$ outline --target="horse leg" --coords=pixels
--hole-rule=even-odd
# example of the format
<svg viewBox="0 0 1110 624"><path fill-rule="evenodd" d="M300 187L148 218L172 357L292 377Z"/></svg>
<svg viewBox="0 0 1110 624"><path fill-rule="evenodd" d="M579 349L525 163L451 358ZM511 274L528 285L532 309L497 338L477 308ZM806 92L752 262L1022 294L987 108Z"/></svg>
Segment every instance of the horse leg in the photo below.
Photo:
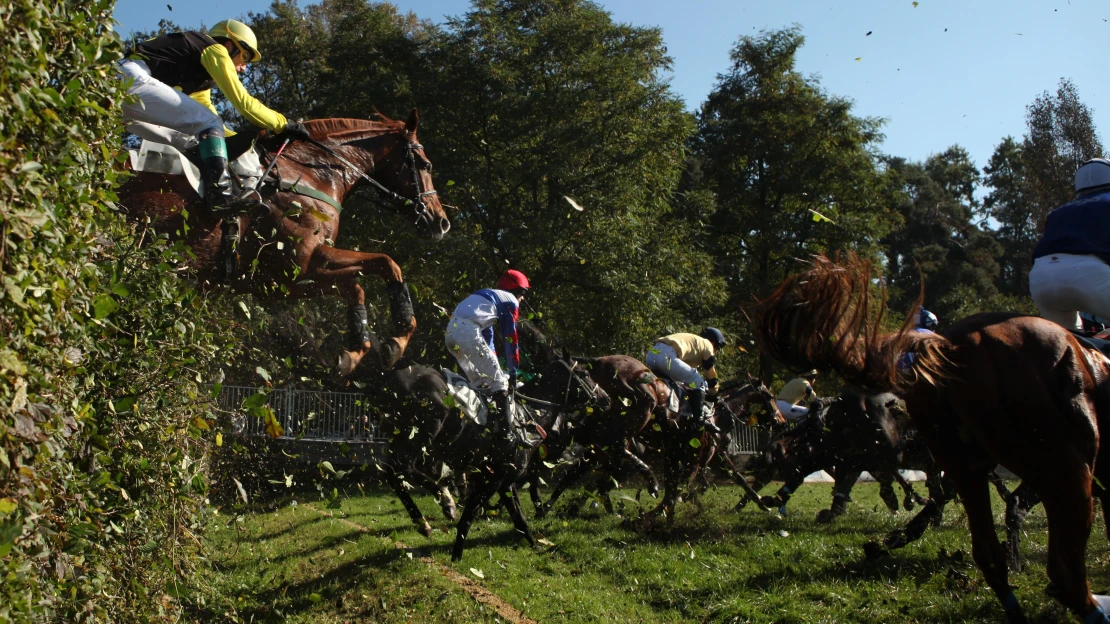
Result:
<svg viewBox="0 0 1110 624"><path fill-rule="evenodd" d="M784 513L784 509L791 497L803 483L806 475L802 473L798 470L795 474L785 480L784 485L778 490L774 496L767 496L761 497L760 501L763 506L769 509L778 508Z"/></svg>
<svg viewBox="0 0 1110 624"><path fill-rule="evenodd" d="M384 369L390 369L403 354L416 328L411 297L399 266L388 255L341 250L322 244L314 252L308 278L335 283L348 306L351 337L350 349L341 354L338 369L341 376L349 375L374 347L373 338L366 325L365 294L356 277L369 273L379 275L385 282L390 301L391 327L391 338L378 344L380 360Z"/></svg>
<svg viewBox="0 0 1110 624"><path fill-rule="evenodd" d="M391 461L385 465L386 478L392 488L405 508L414 524L425 536L430 538L432 534L432 528L420 511L405 486L403 478L394 467Z"/></svg>
<svg viewBox="0 0 1110 624"><path fill-rule="evenodd" d="M535 510L539 510L542 506L542 494L539 473L532 470L527 479L527 482L529 486L529 495Z"/></svg>
<svg viewBox="0 0 1110 624"><path fill-rule="evenodd" d="M847 505L850 500L850 493L863 471L853 468L845 468L837 467L835 471L833 501L830 509L819 512L815 520L819 523L827 523L846 513Z"/></svg>
<svg viewBox="0 0 1110 624"><path fill-rule="evenodd" d="M1005 521L1007 538L1006 543L1007 558L1010 569L1016 572L1021 572L1023 568L1020 549L1021 527L1029 511L1040 502L1040 499L1030 486L1023 482L1006 498L1006 508Z"/></svg>
<svg viewBox="0 0 1110 624"><path fill-rule="evenodd" d="M1006 485L1004 480L996 469L991 471L988 477L991 484L995 489L1002 500L1007 501L1012 494Z"/></svg>
<svg viewBox="0 0 1110 624"><path fill-rule="evenodd" d="M952 481L964 505L972 540L972 555L989 585L1002 605L1010 622L1023 624L1026 620L1008 582L1008 575L1004 553L995 530L987 477L985 472L977 472L962 465L953 470L946 470L946 476ZM1053 551L1053 538L1060 539L1059 532L1050 530L1050 551ZM1050 553L1049 576L1053 579L1053 558ZM1083 549L1079 548L1079 563L1082 570ZM1059 546L1055 549L1059 557ZM1075 589L1069 584L1068 590ZM955 462L947 462L949 467ZM1056 485L1064 486L1062 481ZM1069 594L1069 600L1075 599ZM1086 589L1085 578L1083 588Z"/></svg>
<svg viewBox="0 0 1110 624"><path fill-rule="evenodd" d="M536 543L534 537L523 511L519 499L519 491L515 483L511 487L502 492L502 499L513 523L516 530L522 534L533 548Z"/></svg>
<svg viewBox="0 0 1110 624"><path fill-rule="evenodd" d="M1037 492L1041 497L1049 523L1049 546L1047 571L1051 582L1048 593L1086 621L1105 622L1105 615L1099 620L1093 612L1098 607L1090 593L1085 568L1085 554L1093 517L1093 500L1091 494L1091 478L1086 466L1077 466L1074 471L1086 474L1056 474L1050 483L1046 481Z"/></svg>
<svg viewBox="0 0 1110 624"><path fill-rule="evenodd" d="M916 504L925 504L925 500L916 491L912 484L903 476L899 470L895 469L890 472L903 491L904 495L902 506L907 511L912 511Z"/></svg>
<svg viewBox="0 0 1110 624"><path fill-rule="evenodd" d="M588 449L583 457L570 467L562 476L556 485L547 501L541 504L536 510L536 517L542 519L549 513L562 493L585 474L592 468L591 453Z"/></svg>
<svg viewBox="0 0 1110 624"><path fill-rule="evenodd" d="M622 454L623 459L629 461L635 470L641 474L649 482L648 493L654 498L658 498L660 490L660 485L657 478L651 468L638 456L631 450L627 440Z"/></svg>
<svg viewBox="0 0 1110 624"><path fill-rule="evenodd" d="M502 478L498 476L492 476L482 471L474 483L469 484L463 510L456 531L456 538L452 548L452 561L460 561L464 551L466 538L477 514L500 488Z"/></svg>
<svg viewBox="0 0 1110 624"><path fill-rule="evenodd" d="M906 524L905 528L892 530L884 539L882 547L891 550L902 548L919 539L930 525L939 526L943 513L944 506L955 496L955 490L939 476L939 470L935 470L928 475L926 482L930 497L925 503L920 511ZM880 546L868 542L864 547L869 557L873 558L881 551Z"/></svg>
<svg viewBox="0 0 1110 624"><path fill-rule="evenodd" d="M457 521L457 508L456 503L450 492L446 484L440 485L436 493L436 497L446 518L451 521Z"/></svg>
<svg viewBox="0 0 1110 624"><path fill-rule="evenodd" d="M876 471L873 475L880 484L880 497L892 513L896 513L899 509L899 505L897 497L893 487L894 480L890 473L886 471Z"/></svg>

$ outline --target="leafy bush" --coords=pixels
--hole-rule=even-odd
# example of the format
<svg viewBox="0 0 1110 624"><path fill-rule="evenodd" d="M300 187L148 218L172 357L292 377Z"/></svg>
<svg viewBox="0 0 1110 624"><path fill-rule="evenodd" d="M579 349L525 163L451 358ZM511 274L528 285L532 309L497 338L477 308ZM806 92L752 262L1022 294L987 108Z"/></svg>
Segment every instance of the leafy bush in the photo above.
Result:
<svg viewBox="0 0 1110 624"><path fill-rule="evenodd" d="M116 213L114 188L121 178L119 107L123 93L114 68L123 48L111 25L112 0L0 0L0 211L0 584L0 621L156 621L178 617L181 596L197 591L190 584L200 543L195 533L206 493L205 452L211 438L209 404L199 387L212 358L221 352L220 325L211 318L208 300L175 274L183 250Z"/></svg>

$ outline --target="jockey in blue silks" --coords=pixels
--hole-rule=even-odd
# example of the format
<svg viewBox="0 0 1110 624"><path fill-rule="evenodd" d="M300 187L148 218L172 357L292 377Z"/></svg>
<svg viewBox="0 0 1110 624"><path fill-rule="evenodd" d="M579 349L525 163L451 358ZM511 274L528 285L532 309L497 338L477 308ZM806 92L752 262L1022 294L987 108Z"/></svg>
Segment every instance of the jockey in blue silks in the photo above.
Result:
<svg viewBox="0 0 1110 624"><path fill-rule="evenodd" d="M1104 318L1110 318L1110 210L1110 160L1098 158L1087 161L1077 171L1075 177L1076 199L1057 208L1048 215L1043 236L1033 251L1034 263L1029 275L1030 295L1042 316L1071 330L1083 329L1078 312L1083 311Z"/></svg>
<svg viewBox="0 0 1110 624"><path fill-rule="evenodd" d="M918 309L917 317L913 331L921 333L934 333L938 325L938 319L936 315L922 307ZM899 368L904 371L909 370L912 366L915 360L915 353L909 352L903 355L899 363Z"/></svg>
<svg viewBox="0 0 1110 624"><path fill-rule="evenodd" d="M515 389L517 372L520 362L519 342L517 335L517 324L520 303L530 286L527 277L520 271L508 270L500 278L495 289L482 289L472 294L458 304L446 329L445 341L449 350L458 362L460 369L475 388L489 390L493 395L492 403L500 410L511 436L512 426L512 402L509 388ZM502 370L498 361L495 342L494 324L500 329L508 374Z"/></svg>

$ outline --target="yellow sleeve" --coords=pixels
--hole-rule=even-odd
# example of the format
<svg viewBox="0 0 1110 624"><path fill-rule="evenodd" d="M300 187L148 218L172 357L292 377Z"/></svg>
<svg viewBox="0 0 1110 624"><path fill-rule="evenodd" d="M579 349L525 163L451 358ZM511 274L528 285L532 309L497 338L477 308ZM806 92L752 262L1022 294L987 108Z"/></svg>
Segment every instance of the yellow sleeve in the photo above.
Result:
<svg viewBox="0 0 1110 624"><path fill-rule="evenodd" d="M218 44L207 47L201 54L201 63L215 81L220 90L236 110L252 124L269 130L274 133L281 133L288 122L284 116L268 108L246 92L236 73L234 65L226 48Z"/></svg>
<svg viewBox="0 0 1110 624"><path fill-rule="evenodd" d="M219 114L217 110L214 106L211 99L211 92L209 89L205 89L188 95L190 98L201 104L218 116ZM236 133L225 125L224 128L224 136L227 137L234 136Z"/></svg>

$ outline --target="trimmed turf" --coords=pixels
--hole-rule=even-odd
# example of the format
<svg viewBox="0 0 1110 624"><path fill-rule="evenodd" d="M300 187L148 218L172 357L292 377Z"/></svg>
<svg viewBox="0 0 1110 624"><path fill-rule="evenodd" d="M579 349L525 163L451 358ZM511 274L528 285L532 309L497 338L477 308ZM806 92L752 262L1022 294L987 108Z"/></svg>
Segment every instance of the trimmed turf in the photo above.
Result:
<svg viewBox="0 0 1110 624"><path fill-rule="evenodd" d="M499 619L438 570L419 559L428 556L480 582L525 615L541 622L937 622L1002 621L1002 612L970 557L970 540L961 506L949 505L942 526L912 546L875 561L864 560L862 544L906 523L910 513L889 514L871 483L857 486L848 513L831 525L816 525L814 515L830 501L830 485L808 483L792 500L786 518L749 509L732 513L740 489L729 486L709 490L697 504L682 503L674 526L628 527L620 519L577 503L584 497L569 492L555 514L532 525L551 544L531 549L514 536L509 519L493 515L474 524L464 559L456 565L448 555L455 532L429 496L416 498L438 531L430 540L415 531L393 494L373 488L341 500L331 519L309 509L326 510L322 500L281 501L272 512L247 513L238 522L228 509L210 521L205 543L215 564L208 580L227 599L211 608L213 617L239 621L340 622L479 622ZM1024 546L1026 571L1010 577L1018 598L1033 622L1078 621L1044 595L1047 523L1040 507L1028 516ZM1087 558L1093 589L1110 589L1109 550L1100 511L1096 518ZM635 490L617 490L614 497L627 517L655 504L646 495L637 503ZM368 528L368 533L341 522L340 518ZM996 499L997 518L1000 524L1002 504Z"/></svg>

